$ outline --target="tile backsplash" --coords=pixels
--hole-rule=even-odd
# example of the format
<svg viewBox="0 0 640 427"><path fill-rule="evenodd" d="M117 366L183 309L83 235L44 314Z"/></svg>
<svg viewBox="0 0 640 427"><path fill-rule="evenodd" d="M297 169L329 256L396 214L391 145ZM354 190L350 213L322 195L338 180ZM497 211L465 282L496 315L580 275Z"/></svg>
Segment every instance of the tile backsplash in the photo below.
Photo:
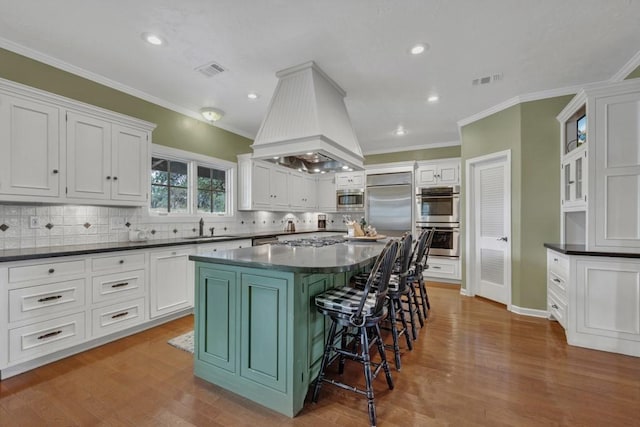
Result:
<svg viewBox="0 0 640 427"><path fill-rule="evenodd" d="M0 250L70 245L129 241L129 229L148 229L151 240L158 239L179 238L198 235L198 217L191 219L180 219L156 218L148 216L146 208L127 208L67 205L62 206L0 205ZM256 211L258 212L236 212L235 217L209 219L205 217L204 234L209 236L211 227L215 227L215 235L261 232L282 231L288 219L295 221L297 231L312 230L317 229L317 212L295 213ZM342 214L327 214L327 229L346 229L342 220Z"/></svg>

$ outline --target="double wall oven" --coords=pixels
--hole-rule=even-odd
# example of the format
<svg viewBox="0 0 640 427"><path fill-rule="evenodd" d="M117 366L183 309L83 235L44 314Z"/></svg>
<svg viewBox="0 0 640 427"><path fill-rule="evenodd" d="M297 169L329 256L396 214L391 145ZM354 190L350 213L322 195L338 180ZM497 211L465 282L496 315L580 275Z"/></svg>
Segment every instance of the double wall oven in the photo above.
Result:
<svg viewBox="0 0 640 427"><path fill-rule="evenodd" d="M460 257L459 239L460 233L460 187L456 185L454 186L430 187L418 188L416 198L417 203L416 228L419 231L424 228L435 228L435 234L429 254L435 256Z"/></svg>

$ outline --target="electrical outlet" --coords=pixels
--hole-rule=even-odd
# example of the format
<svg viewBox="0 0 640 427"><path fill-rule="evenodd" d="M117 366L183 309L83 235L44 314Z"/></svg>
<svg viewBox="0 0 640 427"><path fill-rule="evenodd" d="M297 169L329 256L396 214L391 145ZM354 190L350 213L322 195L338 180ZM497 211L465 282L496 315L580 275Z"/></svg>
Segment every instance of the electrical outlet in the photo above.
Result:
<svg viewBox="0 0 640 427"><path fill-rule="evenodd" d="M110 218L110 228L113 230L124 229L125 227L125 219L122 217L114 217Z"/></svg>
<svg viewBox="0 0 640 427"><path fill-rule="evenodd" d="M29 221L29 228L33 229L40 228L40 218L37 216L30 216Z"/></svg>

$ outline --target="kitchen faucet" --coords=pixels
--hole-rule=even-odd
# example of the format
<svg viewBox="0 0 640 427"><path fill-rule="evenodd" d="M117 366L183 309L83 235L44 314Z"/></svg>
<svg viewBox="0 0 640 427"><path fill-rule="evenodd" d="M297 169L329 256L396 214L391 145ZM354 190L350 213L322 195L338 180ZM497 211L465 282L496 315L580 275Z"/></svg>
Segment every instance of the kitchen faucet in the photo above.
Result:
<svg viewBox="0 0 640 427"><path fill-rule="evenodd" d="M199 222L199 237L203 237L204 229L204 221L202 217Z"/></svg>

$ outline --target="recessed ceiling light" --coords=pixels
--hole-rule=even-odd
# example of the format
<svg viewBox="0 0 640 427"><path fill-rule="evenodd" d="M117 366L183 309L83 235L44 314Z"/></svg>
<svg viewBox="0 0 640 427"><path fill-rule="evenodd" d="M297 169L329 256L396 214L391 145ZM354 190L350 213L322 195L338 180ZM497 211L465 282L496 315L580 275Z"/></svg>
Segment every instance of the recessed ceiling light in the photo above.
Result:
<svg viewBox="0 0 640 427"><path fill-rule="evenodd" d="M344 170L348 170L349 168L349 166L347 165L343 165L342 168Z"/></svg>
<svg viewBox="0 0 640 427"><path fill-rule="evenodd" d="M324 174L327 172L324 170L323 170L319 173Z"/></svg>
<svg viewBox="0 0 640 427"><path fill-rule="evenodd" d="M436 95L432 95L427 98L427 101L430 103L434 103L438 101L439 99L440 98Z"/></svg>
<svg viewBox="0 0 640 427"><path fill-rule="evenodd" d="M255 93L256 92L252 92L247 94L247 98L251 100L255 100L259 98L259 94Z"/></svg>
<svg viewBox="0 0 640 427"><path fill-rule="evenodd" d="M394 132L394 134L398 136L402 136L406 134L407 133L405 129L401 126L399 126Z"/></svg>
<svg viewBox="0 0 640 427"><path fill-rule="evenodd" d="M425 43L420 43L413 46L409 49L409 52L413 55L418 55L424 53L429 47L429 45Z"/></svg>
<svg viewBox="0 0 640 427"><path fill-rule="evenodd" d="M273 159L276 160L280 158L278 156L274 156Z"/></svg>
<svg viewBox="0 0 640 427"><path fill-rule="evenodd" d="M315 153L312 152L307 152L306 155L311 156Z"/></svg>
<svg viewBox="0 0 640 427"><path fill-rule="evenodd" d="M142 39L146 41L146 42L155 46L160 46L165 45L167 44L166 40L161 37L161 36L151 33L146 32L141 35Z"/></svg>
<svg viewBox="0 0 640 427"><path fill-rule="evenodd" d="M315 173L319 173L320 171L320 169L316 168L313 170Z"/></svg>

